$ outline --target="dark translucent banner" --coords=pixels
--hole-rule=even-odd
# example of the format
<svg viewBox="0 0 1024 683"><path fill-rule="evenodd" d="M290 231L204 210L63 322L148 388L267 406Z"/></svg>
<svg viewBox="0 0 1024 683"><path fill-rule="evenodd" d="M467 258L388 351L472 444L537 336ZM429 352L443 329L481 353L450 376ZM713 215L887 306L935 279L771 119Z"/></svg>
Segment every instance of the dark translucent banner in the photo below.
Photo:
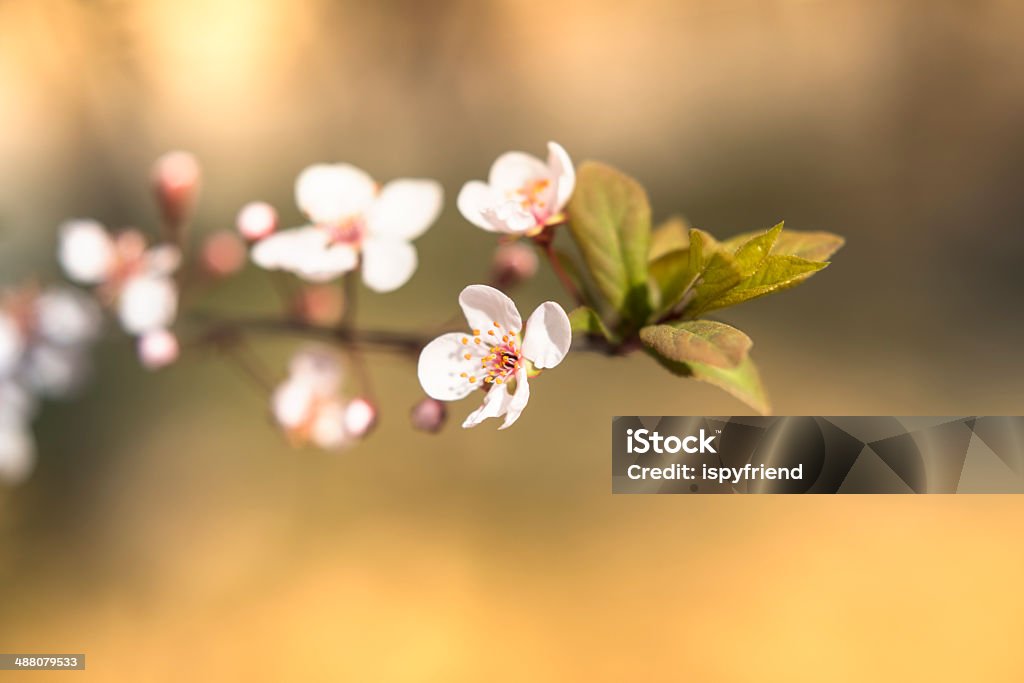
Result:
<svg viewBox="0 0 1024 683"><path fill-rule="evenodd" d="M716 493L941 493L1024 493L1024 417L893 417L887 416L811 417L615 417L612 423L613 494Z"/></svg>

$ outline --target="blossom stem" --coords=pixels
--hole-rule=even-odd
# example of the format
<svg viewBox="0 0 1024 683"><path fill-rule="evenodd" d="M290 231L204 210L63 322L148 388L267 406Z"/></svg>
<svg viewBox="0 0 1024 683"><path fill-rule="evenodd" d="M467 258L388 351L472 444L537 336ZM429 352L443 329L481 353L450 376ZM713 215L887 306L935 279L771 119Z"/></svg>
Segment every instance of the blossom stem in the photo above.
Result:
<svg viewBox="0 0 1024 683"><path fill-rule="evenodd" d="M553 245L555 226L550 226L532 238L534 242L543 252L547 258L553 271L563 287L572 297L577 305L584 305L585 301L575 283L563 266Z"/></svg>
<svg viewBox="0 0 1024 683"><path fill-rule="evenodd" d="M345 274L343 285L344 289L343 312L341 321L337 332L337 336L349 335L353 329L357 310L358 282L361 277L361 266L356 269ZM361 341L352 338L346 348L352 365L355 369L359 384L366 397L371 399L374 395L373 383L362 352Z"/></svg>

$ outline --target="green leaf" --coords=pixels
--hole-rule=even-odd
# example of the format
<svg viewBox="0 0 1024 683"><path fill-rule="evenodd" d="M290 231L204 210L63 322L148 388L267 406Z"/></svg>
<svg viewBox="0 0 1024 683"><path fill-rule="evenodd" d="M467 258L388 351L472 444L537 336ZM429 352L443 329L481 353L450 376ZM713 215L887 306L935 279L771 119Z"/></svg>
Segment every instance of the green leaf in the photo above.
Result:
<svg viewBox="0 0 1024 683"><path fill-rule="evenodd" d="M569 228L597 288L607 303L627 321L643 321L649 312L647 263L650 241L650 209L646 192L637 181L607 165L588 161L577 167L577 184L568 208Z"/></svg>
<svg viewBox="0 0 1024 683"><path fill-rule="evenodd" d="M679 302L694 283L699 273L691 268L689 249L685 248L663 254L649 264L650 277L653 285L651 289L652 297L652 308L658 312L670 310Z"/></svg>
<svg viewBox="0 0 1024 683"><path fill-rule="evenodd" d="M734 252L735 265L742 278L746 278L756 273L771 251L783 229L783 223L780 223L770 229L751 238L740 245Z"/></svg>
<svg viewBox="0 0 1024 683"><path fill-rule="evenodd" d="M591 335L599 335L610 341L613 340L613 336L598 314L592 309L586 306L582 306L575 309L569 314L570 326L573 331Z"/></svg>
<svg viewBox="0 0 1024 683"><path fill-rule="evenodd" d="M771 413L771 407L757 368L752 359L748 356L735 368L722 368L696 362L682 363L664 358L651 349L650 352L659 363L677 375L698 380L714 385L732 395L760 414L765 415Z"/></svg>
<svg viewBox="0 0 1024 683"><path fill-rule="evenodd" d="M704 312L719 309L793 287L801 283L815 273L826 267L828 263L808 260L792 256L771 255L766 259L756 273L718 298L705 305L700 312Z"/></svg>
<svg viewBox="0 0 1024 683"><path fill-rule="evenodd" d="M693 287L693 294L686 311L701 312L710 304L742 281L743 277L739 267L731 254L724 252L716 252L711 255Z"/></svg>
<svg viewBox="0 0 1024 683"><path fill-rule="evenodd" d="M668 253L689 247L689 225L681 216L672 216L656 227L652 233L649 254L649 260L653 262L660 257Z"/></svg>
<svg viewBox="0 0 1024 683"><path fill-rule="evenodd" d="M739 330L721 322L706 320L700 320L644 327L640 331L640 337L643 343L662 357L679 362L689 363L696 362L722 368L732 368L738 366L747 356L752 345L750 338Z"/></svg>
<svg viewBox="0 0 1024 683"><path fill-rule="evenodd" d="M758 369L751 358L747 358L734 368L720 368L693 362L688 365L694 379L712 384L726 391L762 415L768 415L771 411L770 403L762 383Z"/></svg>
<svg viewBox="0 0 1024 683"><path fill-rule="evenodd" d="M794 256L813 261L825 261L843 246L845 241L842 237L825 231L798 231L786 230L779 235L772 250L772 254ZM760 233L745 233L733 237L722 243L726 249L735 249Z"/></svg>

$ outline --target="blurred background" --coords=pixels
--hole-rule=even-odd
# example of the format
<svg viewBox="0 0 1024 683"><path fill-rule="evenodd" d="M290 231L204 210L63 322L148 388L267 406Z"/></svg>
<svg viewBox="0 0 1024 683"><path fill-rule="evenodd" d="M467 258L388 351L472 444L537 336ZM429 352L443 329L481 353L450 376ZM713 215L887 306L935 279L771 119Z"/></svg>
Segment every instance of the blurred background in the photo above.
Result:
<svg viewBox="0 0 1024 683"><path fill-rule="evenodd" d="M1024 207L1024 7L1010 0L801 0L350 2L210 0L0 2L0 284L59 277L54 258L56 226L67 217L94 217L113 227L155 228L148 173L152 160L168 149L189 149L202 160L204 180L196 232L230 228L241 205L259 198L277 205L287 226L301 221L291 191L296 173L314 161L350 161L382 180L404 175L438 178L449 193L441 221L418 242L422 264L411 284L394 294L363 297L359 318L369 327L428 329L452 314L460 288L485 279L495 241L460 218L453 201L463 181L483 177L497 154L515 148L542 155L547 139L560 141L575 159L600 158L636 176L649 188L656 217L677 214L721 237L774 224L838 232L849 240L830 268L799 289L729 311L722 318L748 332L777 414L1021 414L1024 382L1021 256ZM745 406L711 387L670 377L642 356L615 360L579 353L535 383L530 406L513 430L457 428L476 400L451 405L452 423L437 437L411 431L406 415L421 395L412 363L390 356L371 357L382 421L368 441L339 455L290 448L270 422L266 396L214 354L194 354L157 375L140 369L127 340L114 337L98 350L94 381L75 402L49 404L34 425L41 456L32 480L0 494L0 652L85 652L90 680L366 680L1020 680L1024 501L1017 497L611 497L608 431L611 415L746 413ZM277 300L265 274L250 269L203 302L205 311L274 312ZM279 375L300 340L253 338L252 349ZM546 271L514 295L524 312L558 290Z"/></svg>

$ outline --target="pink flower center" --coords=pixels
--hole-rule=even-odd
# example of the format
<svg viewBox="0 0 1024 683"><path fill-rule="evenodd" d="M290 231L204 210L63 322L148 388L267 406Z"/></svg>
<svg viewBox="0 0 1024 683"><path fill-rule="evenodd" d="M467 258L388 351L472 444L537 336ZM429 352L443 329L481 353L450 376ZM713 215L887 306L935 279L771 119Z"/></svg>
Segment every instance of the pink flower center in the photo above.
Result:
<svg viewBox="0 0 1024 683"><path fill-rule="evenodd" d="M361 216L353 216L342 220L337 223L320 225L326 230L329 236L329 243L332 245L344 244L359 248L366 234L365 222Z"/></svg>
<svg viewBox="0 0 1024 683"><path fill-rule="evenodd" d="M493 322L491 327L483 333L479 328L472 331L473 337L463 336L460 341L467 349L463 357L467 361L480 354L467 351L472 348L487 348L486 353L480 359L480 368L477 373L464 372L459 375L471 384L482 382L481 386L494 384L501 385L511 380L522 366L523 361L517 330L502 330L502 326L497 322Z"/></svg>
<svg viewBox="0 0 1024 683"><path fill-rule="evenodd" d="M530 180L515 192L522 208L532 214L539 225L544 225L551 216L552 212L551 207L546 198L547 192L551 185L551 180L546 178Z"/></svg>

